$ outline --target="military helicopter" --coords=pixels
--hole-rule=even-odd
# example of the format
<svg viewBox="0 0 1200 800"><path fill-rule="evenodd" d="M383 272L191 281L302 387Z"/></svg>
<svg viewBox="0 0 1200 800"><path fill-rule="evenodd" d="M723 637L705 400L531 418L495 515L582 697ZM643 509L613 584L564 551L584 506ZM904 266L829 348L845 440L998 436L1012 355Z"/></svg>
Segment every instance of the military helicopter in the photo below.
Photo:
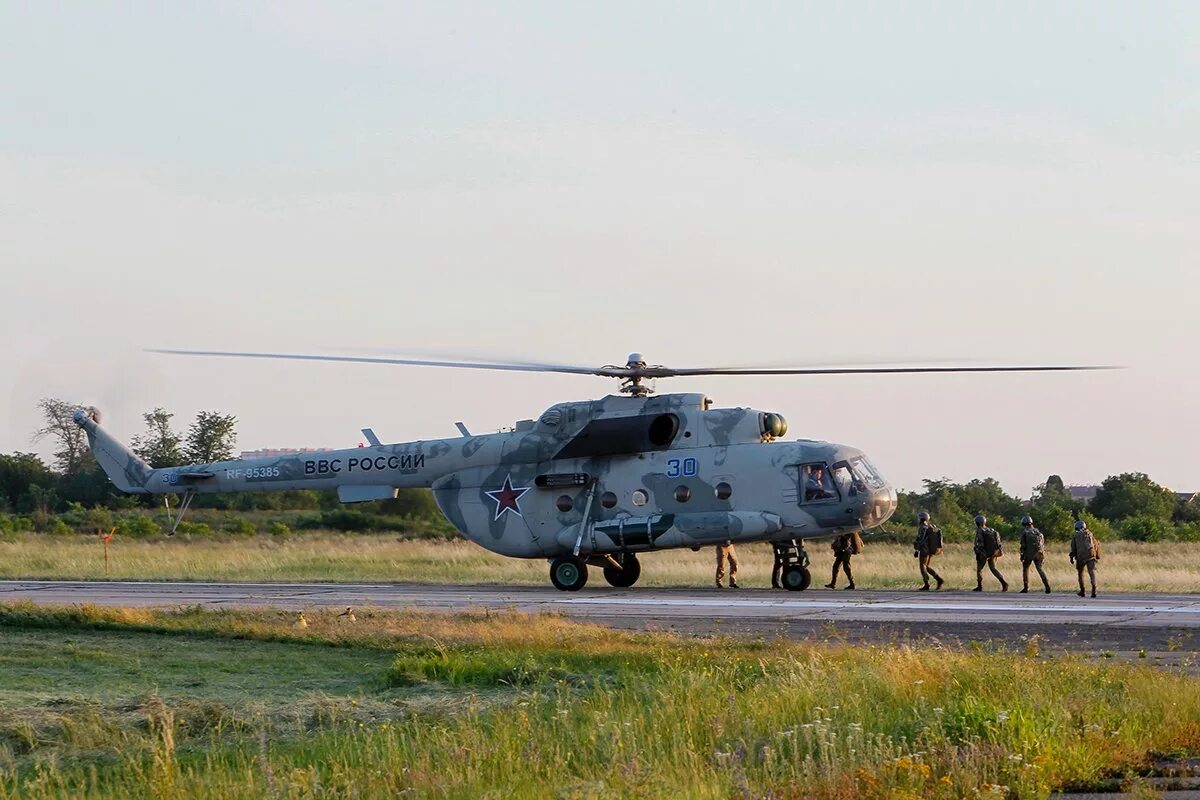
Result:
<svg viewBox="0 0 1200 800"><path fill-rule="evenodd" d="M560 590L577 591L587 583L589 566L599 568L612 587L633 587L640 575L639 553L733 542L786 542L787 562L780 578L786 588L799 592L812 583L804 542L882 526L895 511L898 494L861 450L847 445L806 439L784 440L789 425L781 413L745 408L713 408L709 398L699 393L654 394L647 380L684 376L725 375L820 375L1071 371L1096 367L1069 366L720 368L674 368L649 364L641 354L629 354L625 364L596 367L528 362L448 361L385 357L171 350L152 352L200 356L345 362L596 375L621 380L620 393L597 400L559 403L503 432L474 435L460 422L458 437L383 445L367 428L368 447L152 469L102 427L96 409L78 409L73 419L85 431L97 461L117 488L131 494L162 494L170 516L169 495L180 496L172 534L197 493L334 489L345 503L393 498L399 488L430 487L441 511L465 537L491 551L510 557L548 559L551 583Z"/></svg>

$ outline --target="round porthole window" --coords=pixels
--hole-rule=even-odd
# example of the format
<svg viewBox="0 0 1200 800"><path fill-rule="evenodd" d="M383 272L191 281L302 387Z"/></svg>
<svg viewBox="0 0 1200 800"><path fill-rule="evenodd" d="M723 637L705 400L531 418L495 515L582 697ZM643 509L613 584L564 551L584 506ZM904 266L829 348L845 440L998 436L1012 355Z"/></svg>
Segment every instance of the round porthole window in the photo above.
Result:
<svg viewBox="0 0 1200 800"><path fill-rule="evenodd" d="M639 489L634 491L631 498L632 502L635 506L643 506L647 504L649 499L648 493L645 490Z"/></svg>
<svg viewBox="0 0 1200 800"><path fill-rule="evenodd" d="M618 500L616 494L610 491L606 491L601 495L600 500L601 505L606 509L614 508L617 504Z"/></svg>
<svg viewBox="0 0 1200 800"><path fill-rule="evenodd" d="M714 489L717 499L724 500L728 500L732 494L732 488L730 484L726 482L721 482L716 485Z"/></svg>
<svg viewBox="0 0 1200 800"><path fill-rule="evenodd" d="M560 495L556 501L556 507L560 512L565 513L570 512L573 507L573 501L571 497L567 495Z"/></svg>
<svg viewBox="0 0 1200 800"><path fill-rule="evenodd" d="M674 492L674 497L677 502L682 503L686 502L691 498L692 494L691 489L683 485L679 485Z"/></svg>

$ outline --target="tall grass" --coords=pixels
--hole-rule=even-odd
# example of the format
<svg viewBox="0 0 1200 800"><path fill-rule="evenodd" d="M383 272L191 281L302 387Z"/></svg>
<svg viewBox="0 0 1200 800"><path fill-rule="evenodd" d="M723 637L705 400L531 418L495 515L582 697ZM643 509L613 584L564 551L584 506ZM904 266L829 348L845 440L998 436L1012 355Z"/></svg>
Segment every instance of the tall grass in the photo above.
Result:
<svg viewBox="0 0 1200 800"><path fill-rule="evenodd" d="M1088 785L1107 775L1138 769L1157 751L1200 751L1200 681L1182 676L1124 665L931 648L823 646L621 633L553 618L526 616L372 615L353 636L321 614L312 628L297 632L282 615L189 612L128 617L92 609L72 623L28 607L0 619L3 627L102 623L126 630L163 629L298 639L395 650L395 659L381 680L448 701L416 706L385 722L319 725L302 736L278 737L265 729L258 735L180 740L170 707L147 704L142 738L110 762L51 763L4 772L0 797L361 797L535 798L634 797L917 798L1046 797L1054 786Z"/></svg>
<svg viewBox="0 0 1200 800"><path fill-rule="evenodd" d="M256 581L391 581L547 585L548 573L545 561L503 558L466 541L413 541L390 536L325 533L284 537L115 539L110 548L110 578L124 579ZM1160 543L1107 542L1098 575L1101 591L1200 592L1200 543ZM95 537L21 534L0 541L0 578L104 579L103 544ZM873 541L853 563L857 584L863 588L916 588L919 584L916 562L907 544ZM708 587L712 585L714 568L711 548L696 552L685 550L642 555L642 586ZM974 586L974 561L970 545L951 544L933 564L954 589ZM739 546L740 583L749 587L769 585L771 554L767 545ZM1072 591L1077 578L1064 546L1052 544L1046 566L1053 588ZM809 546L817 588L828 581L832 558L825 542L812 542ZM999 566L1013 586L1020 588L1020 563L1014 551L1002 558ZM593 570L592 583L604 585L598 570ZM1035 573L1031 590L1041 590Z"/></svg>

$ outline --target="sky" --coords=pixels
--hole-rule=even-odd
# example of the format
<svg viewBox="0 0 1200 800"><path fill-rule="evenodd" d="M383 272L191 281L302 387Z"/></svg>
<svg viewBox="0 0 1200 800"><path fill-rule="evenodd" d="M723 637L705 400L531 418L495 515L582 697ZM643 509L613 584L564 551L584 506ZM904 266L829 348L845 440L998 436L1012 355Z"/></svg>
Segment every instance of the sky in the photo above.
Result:
<svg viewBox="0 0 1200 800"><path fill-rule="evenodd" d="M861 446L893 484L914 490L925 477L993 477L1020 496L1054 472L1070 483L1094 483L1115 472L1144 471L1174 489L1200 490L1200 368L1200 5L1193 3L506 3L0 3L0 452L51 450L31 441L40 396L96 405L118 437L136 435L143 411L164 406L183 428L199 409L236 414L241 448L356 445L369 425L387 442L453 436L457 419L475 432L494 431L561 401L602 396L617 386L604 378L375 366L205 360L144 353L153 347L298 352L457 354L597 365L623 362L630 351L671 366L904 362L1119 364L1123 371L1045 375L715 378L660 380L658 391L705 391L717 404L784 412L794 435Z"/></svg>

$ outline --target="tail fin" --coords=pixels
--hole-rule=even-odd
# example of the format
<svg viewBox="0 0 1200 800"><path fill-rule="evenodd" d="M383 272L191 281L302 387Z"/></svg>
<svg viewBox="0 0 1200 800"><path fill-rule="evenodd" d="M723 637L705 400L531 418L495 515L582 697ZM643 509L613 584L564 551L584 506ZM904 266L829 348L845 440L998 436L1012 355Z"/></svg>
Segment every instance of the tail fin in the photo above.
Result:
<svg viewBox="0 0 1200 800"><path fill-rule="evenodd" d="M99 412L94 408L76 410L73 419L86 432L90 447L98 463L115 486L123 492L138 494L148 493L147 486L153 470L122 443L103 429L99 423Z"/></svg>

